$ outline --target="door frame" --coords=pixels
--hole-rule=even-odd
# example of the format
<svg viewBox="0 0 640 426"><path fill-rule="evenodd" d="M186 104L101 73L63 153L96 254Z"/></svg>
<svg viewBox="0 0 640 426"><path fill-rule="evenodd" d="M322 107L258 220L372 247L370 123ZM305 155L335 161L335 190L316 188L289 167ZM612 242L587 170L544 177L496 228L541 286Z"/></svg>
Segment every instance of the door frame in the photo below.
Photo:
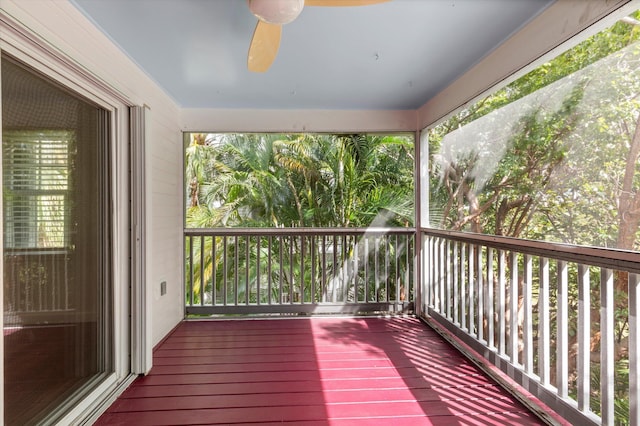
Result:
<svg viewBox="0 0 640 426"><path fill-rule="evenodd" d="M151 347L147 303L145 292L145 244L133 245L135 235L139 235L143 244L146 234L130 232L130 226L135 221L137 230L143 229L146 222L145 159L144 149L146 130L143 111L142 127L133 112L135 104L120 92L90 72L50 43L0 9L0 53L7 53L32 69L101 107L109 113L109 154L111 159L108 172L110 193L106 202L110 211L111 240L109 273L112 278L109 290L113 308L107 317L107 327L112 333L112 359L113 371L80 401L73 406L60 421L66 424L91 423L131 382L139 374L147 373L151 365ZM0 339L0 378L4 373L4 339ZM0 303L0 327L3 327L3 305ZM0 401L4 401L4 386L0 386ZM135 194L142 201L133 203L130 197ZM0 403L0 425L3 421L4 414ZM3 298L3 286L0 286L0 299ZM4 246L0 232L0 247ZM3 272L0 261L0 277Z"/></svg>

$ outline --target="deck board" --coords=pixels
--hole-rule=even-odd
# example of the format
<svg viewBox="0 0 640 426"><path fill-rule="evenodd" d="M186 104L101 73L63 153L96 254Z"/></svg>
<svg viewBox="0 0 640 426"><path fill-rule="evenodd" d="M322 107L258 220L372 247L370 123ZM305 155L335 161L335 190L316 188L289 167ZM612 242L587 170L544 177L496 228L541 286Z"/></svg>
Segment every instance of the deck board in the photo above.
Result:
<svg viewBox="0 0 640 426"><path fill-rule="evenodd" d="M188 425L241 424L350 425L538 425L543 423L427 326L413 318L305 318L301 319L204 321L185 321L154 351L154 366L149 374L136 380L100 418L96 425Z"/></svg>

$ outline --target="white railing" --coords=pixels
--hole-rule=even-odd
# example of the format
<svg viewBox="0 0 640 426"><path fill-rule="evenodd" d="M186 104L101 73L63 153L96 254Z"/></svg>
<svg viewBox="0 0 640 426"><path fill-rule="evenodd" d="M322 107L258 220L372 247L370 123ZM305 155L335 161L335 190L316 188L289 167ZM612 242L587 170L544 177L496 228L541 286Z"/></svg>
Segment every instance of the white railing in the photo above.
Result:
<svg viewBox="0 0 640 426"><path fill-rule="evenodd" d="M6 250L4 257L4 307L5 317L11 317L10 323L20 316L22 320L31 316L38 317L45 313L60 312L66 312L74 309L74 301L70 282L71 276L69 269L69 254L64 250L33 250Z"/></svg>
<svg viewBox="0 0 640 426"><path fill-rule="evenodd" d="M365 229L347 228L220 228L216 229L185 229L185 268L186 314L193 314L350 313L371 312L412 312L414 296L414 250L415 228L369 228Z"/></svg>
<svg viewBox="0 0 640 426"><path fill-rule="evenodd" d="M502 237L426 229L422 229L424 301L420 301L430 319L443 326L558 413L573 424L640 424L638 400L640 396L639 368L640 358L638 319L640 276L640 253L527 241Z"/></svg>

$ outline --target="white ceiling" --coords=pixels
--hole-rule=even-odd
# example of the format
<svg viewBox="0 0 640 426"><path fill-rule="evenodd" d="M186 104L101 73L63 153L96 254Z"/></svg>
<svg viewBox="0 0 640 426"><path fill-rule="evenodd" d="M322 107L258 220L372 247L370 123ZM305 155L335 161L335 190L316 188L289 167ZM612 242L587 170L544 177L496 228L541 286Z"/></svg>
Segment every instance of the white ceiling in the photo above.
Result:
<svg viewBox="0 0 640 426"><path fill-rule="evenodd" d="M307 7L295 21L284 26L280 51L270 70L263 74L246 71L246 55L256 22L245 0L74 0L72 1L181 106L187 108L203 108L397 110L418 108L549 5L554 0L393 0L387 3L362 7Z"/></svg>

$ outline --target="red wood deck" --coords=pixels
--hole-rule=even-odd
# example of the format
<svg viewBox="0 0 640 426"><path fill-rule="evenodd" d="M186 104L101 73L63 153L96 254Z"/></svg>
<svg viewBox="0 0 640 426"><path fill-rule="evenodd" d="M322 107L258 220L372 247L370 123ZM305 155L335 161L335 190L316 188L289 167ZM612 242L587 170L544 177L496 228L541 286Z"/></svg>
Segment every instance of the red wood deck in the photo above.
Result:
<svg viewBox="0 0 640 426"><path fill-rule="evenodd" d="M136 380L98 421L96 425L193 425L234 424L357 425L535 425L543 423L460 354L437 334L415 318L314 318L307 319L188 321L181 324L155 351L153 368L148 376Z"/></svg>

